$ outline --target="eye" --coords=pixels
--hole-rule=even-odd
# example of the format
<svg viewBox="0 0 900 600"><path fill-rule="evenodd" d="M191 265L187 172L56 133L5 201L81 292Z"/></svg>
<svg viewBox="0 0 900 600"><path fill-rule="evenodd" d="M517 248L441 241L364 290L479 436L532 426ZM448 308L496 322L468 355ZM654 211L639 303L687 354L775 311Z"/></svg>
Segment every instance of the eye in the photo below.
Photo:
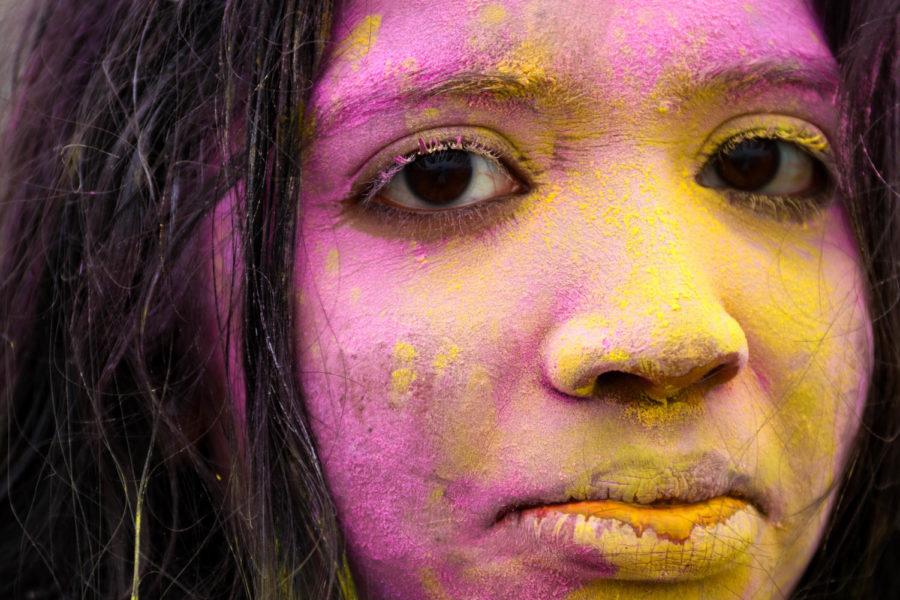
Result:
<svg viewBox="0 0 900 600"><path fill-rule="evenodd" d="M712 188L721 188L763 196L804 197L817 195L826 189L829 181L828 172L822 162L796 144L774 138L755 137L735 142L727 142L712 156L698 179L699 184Z"/></svg>
<svg viewBox="0 0 900 600"><path fill-rule="evenodd" d="M412 157L379 191L376 196L380 201L402 208L418 211L438 211L466 206L522 192L523 187L497 159L462 149L442 149L433 152Z"/></svg>

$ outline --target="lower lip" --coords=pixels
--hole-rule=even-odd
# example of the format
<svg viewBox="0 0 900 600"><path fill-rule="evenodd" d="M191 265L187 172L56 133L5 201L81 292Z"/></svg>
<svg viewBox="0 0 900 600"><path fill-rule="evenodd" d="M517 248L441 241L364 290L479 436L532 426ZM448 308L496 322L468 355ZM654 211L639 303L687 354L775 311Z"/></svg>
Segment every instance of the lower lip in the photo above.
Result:
<svg viewBox="0 0 900 600"><path fill-rule="evenodd" d="M518 526L530 531L543 543L548 543L579 561L589 558L611 571L613 578L627 580L668 580L701 578L745 562L740 560L757 537L761 523L761 515L747 502L731 497L717 497L703 502L680 505L639 505L613 501L582 502L533 508L522 513Z"/></svg>

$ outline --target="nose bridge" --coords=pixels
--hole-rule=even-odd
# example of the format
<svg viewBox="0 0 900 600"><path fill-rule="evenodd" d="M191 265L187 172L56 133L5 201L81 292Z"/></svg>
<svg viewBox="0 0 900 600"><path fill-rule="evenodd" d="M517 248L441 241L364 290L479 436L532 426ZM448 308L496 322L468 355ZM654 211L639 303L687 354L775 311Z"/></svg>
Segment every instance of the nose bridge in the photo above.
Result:
<svg viewBox="0 0 900 600"><path fill-rule="evenodd" d="M641 217L624 226L625 252L619 269L622 274L613 290L582 290L579 306L569 306L548 333L543 350L545 376L552 386L570 396L587 397L598 392L598 387L623 375L641 384L642 395L663 401L700 382L718 383L734 375L748 360L747 340L741 327L726 311L709 281L701 260L686 243L679 220L659 204L643 206Z"/></svg>

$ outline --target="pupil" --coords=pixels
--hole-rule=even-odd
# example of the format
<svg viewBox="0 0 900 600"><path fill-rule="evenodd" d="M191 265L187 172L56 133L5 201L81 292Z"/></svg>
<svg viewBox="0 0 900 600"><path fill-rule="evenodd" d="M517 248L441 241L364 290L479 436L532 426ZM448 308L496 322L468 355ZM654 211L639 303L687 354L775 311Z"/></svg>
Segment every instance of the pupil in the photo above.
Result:
<svg viewBox="0 0 900 600"><path fill-rule="evenodd" d="M755 191L764 187L774 179L778 171L780 163L780 154L777 140L759 138L747 140L720 154L717 158L715 165L717 173L722 180L730 186L741 191Z"/></svg>
<svg viewBox="0 0 900 600"><path fill-rule="evenodd" d="M440 205L449 204L458 199L468 188L472 179L473 171L472 159L470 153L462 150L444 150L420 157L405 167L404 172L407 184L412 193L420 200L429 204Z"/></svg>

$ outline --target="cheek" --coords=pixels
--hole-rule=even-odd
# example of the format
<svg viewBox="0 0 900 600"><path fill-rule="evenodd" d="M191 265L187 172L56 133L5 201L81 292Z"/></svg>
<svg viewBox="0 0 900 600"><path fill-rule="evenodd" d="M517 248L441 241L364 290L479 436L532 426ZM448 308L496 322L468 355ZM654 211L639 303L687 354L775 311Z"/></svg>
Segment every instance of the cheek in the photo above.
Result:
<svg viewBox="0 0 900 600"><path fill-rule="evenodd" d="M754 234L735 247L731 259L725 257L716 266L729 310L743 326L750 346L750 367L755 371L767 401L767 417L772 434L768 456L787 461L793 473L790 491L802 498L809 496L809 489L823 489L839 476L861 421L872 365L872 333L865 302L865 286L856 257L856 250L840 206L831 207L813 233L803 232L801 237Z"/></svg>
<svg viewBox="0 0 900 600"><path fill-rule="evenodd" d="M300 291L298 330L302 384L331 489L341 511L349 538L397 557L429 544L434 528L429 523L444 524L455 482L500 470L501 455L488 449L497 447L504 399L514 398L513 387L540 372L535 363L540 327L549 309L530 292L544 284L530 271L510 267L528 244L523 242L508 250L496 249L490 258L475 245L450 242L427 247L413 242L366 238L309 224L304 233L306 255L298 275ZM389 528L367 528L365 514L375 512ZM470 523L460 518L459 530Z"/></svg>
<svg viewBox="0 0 900 600"><path fill-rule="evenodd" d="M347 239L332 239L330 244L319 244L309 255L300 288L298 329L304 389L322 435L318 441L331 452L341 452L348 438L361 431L365 435L350 445L379 444L378 437L390 440L383 455L366 454L365 460L387 463L416 461L423 465L440 461L466 462L466 444L459 441L477 431L488 432L496 423L493 391L498 382L489 374L492 365L511 365L501 338L515 338L528 326L512 316L524 314L515 297L501 288L510 288L509 280L463 258L439 273L432 271L426 254L414 243L372 242L363 254Z"/></svg>

